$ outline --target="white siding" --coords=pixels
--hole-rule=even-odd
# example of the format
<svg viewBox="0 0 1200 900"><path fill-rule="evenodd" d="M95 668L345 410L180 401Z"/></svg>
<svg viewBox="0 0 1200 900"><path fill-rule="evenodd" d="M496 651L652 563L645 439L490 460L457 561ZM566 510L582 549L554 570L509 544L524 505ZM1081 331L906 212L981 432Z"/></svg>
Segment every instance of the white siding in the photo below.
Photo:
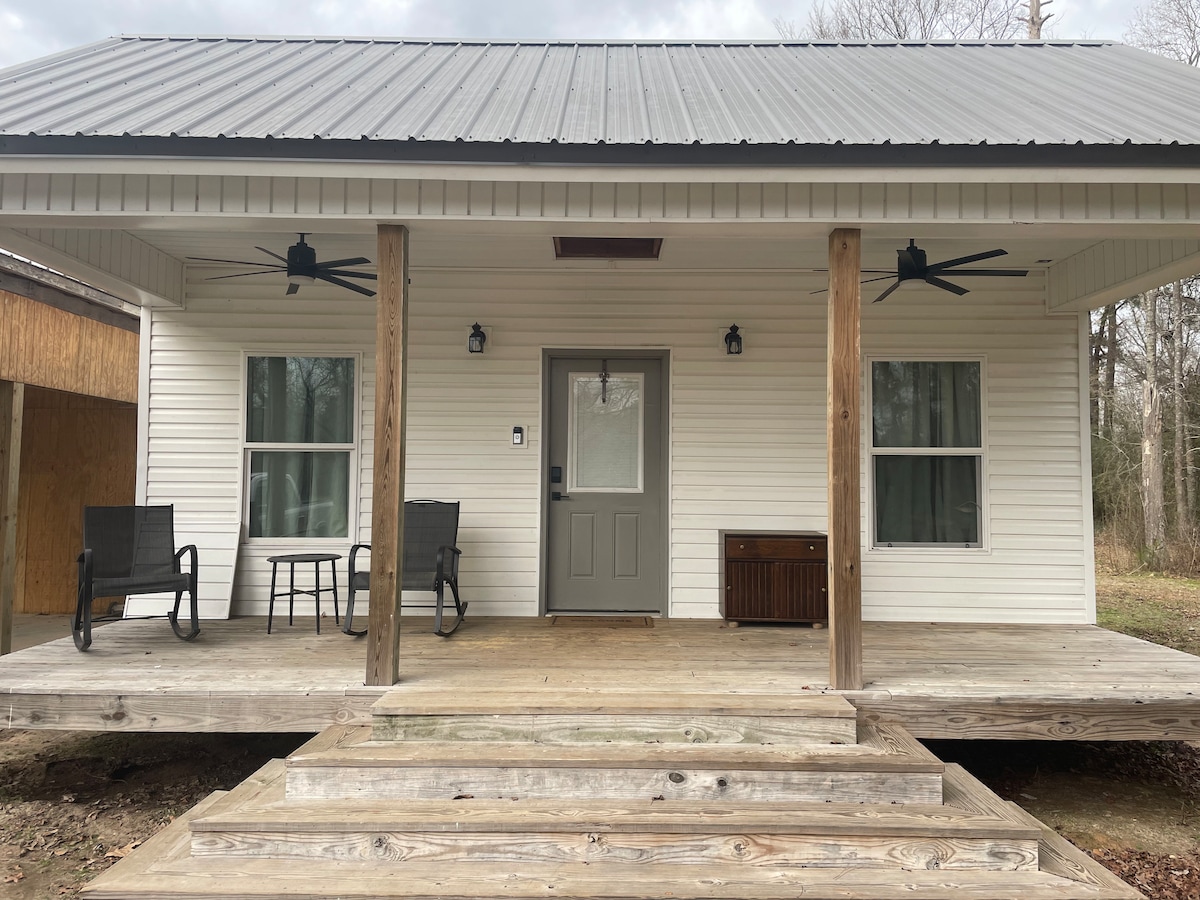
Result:
<svg viewBox="0 0 1200 900"><path fill-rule="evenodd" d="M462 501L463 591L476 615L538 614L542 354L543 348L664 348L670 351L670 614L680 618L718 615L720 529L826 529L825 313L820 277L764 273L641 275L627 271L415 272L411 312L407 496ZM1077 318L1044 316L1043 283L1034 275L1015 284L980 285L962 300L937 292L900 292L885 304L864 306L863 353L983 356L986 368L988 546L982 550L864 550L864 617L876 620L1083 622L1089 616ZM179 519L239 521L242 358L245 350L362 352L359 539L369 539L373 421L373 303L343 291L308 288L287 299L277 279L190 283L187 310L156 312L151 339L148 499L176 503ZM263 561L278 545L243 546L234 610L263 612L269 570ZM746 337L743 357L726 357L721 337L734 321ZM466 334L476 320L489 332L485 355L466 354ZM529 427L529 449L511 449L513 425ZM344 555L350 540L328 545Z"/></svg>

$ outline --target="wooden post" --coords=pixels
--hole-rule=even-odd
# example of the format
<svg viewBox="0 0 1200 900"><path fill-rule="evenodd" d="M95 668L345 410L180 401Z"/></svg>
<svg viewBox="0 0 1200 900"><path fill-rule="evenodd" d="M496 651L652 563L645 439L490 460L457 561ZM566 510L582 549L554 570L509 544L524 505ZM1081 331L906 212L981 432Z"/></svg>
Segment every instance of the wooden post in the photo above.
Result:
<svg viewBox="0 0 1200 900"><path fill-rule="evenodd" d="M829 281L827 361L827 418L830 684L836 689L859 690L863 688L861 603L860 420L861 363L860 358L860 278L861 232L857 229L835 229L829 237Z"/></svg>
<svg viewBox="0 0 1200 900"><path fill-rule="evenodd" d="M378 230L378 291L377 295L374 478L372 497L371 581L366 684L389 686L399 681L399 633L402 574L405 459L408 276L408 230L405 226L379 225Z"/></svg>
<svg viewBox="0 0 1200 900"><path fill-rule="evenodd" d="M0 380L0 655L12 652L13 615L16 596L18 501L24 394L24 384Z"/></svg>

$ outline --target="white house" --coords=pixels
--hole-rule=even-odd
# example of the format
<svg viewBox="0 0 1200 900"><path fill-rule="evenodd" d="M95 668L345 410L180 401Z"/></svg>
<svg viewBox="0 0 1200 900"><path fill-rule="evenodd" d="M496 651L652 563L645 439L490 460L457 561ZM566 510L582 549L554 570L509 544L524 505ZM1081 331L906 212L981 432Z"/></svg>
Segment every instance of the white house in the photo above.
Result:
<svg viewBox="0 0 1200 900"><path fill-rule="evenodd" d="M303 550L342 553L375 535L376 565L386 567L378 523L396 521L400 496L461 502L462 590L474 616L613 611L699 619L722 615L723 532L828 532L835 656L852 686L857 620L1087 624L1095 621L1087 405L1086 310L1200 268L1200 125L1177 113L1200 103L1200 72L1109 42L969 44L544 43L316 39L119 37L0 72L0 244L142 306L139 498L175 505L178 528L199 543L209 598L231 595L233 614L265 612L270 555ZM379 291L378 299L322 279L293 291L276 263L299 240L340 265L338 279ZM378 567L372 613L386 623L392 600ZM1005 251L943 272L937 263ZM481 353L467 351L474 324L487 337ZM726 339L735 324L743 352L730 354ZM385 623L370 653L387 656ZM901 276L904 289L872 302Z"/></svg>

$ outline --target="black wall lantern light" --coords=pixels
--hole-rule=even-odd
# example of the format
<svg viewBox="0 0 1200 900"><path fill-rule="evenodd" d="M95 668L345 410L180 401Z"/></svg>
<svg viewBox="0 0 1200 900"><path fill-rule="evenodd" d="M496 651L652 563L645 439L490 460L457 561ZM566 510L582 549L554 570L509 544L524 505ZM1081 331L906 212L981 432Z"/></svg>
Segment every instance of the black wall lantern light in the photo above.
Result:
<svg viewBox="0 0 1200 900"><path fill-rule="evenodd" d="M743 339L739 332L739 327L735 324L730 326L729 330L724 337L724 339L728 355L741 355L743 350Z"/></svg>
<svg viewBox="0 0 1200 900"><path fill-rule="evenodd" d="M472 330L468 338L468 349L470 353L483 353L487 337L479 323L476 323L471 326Z"/></svg>

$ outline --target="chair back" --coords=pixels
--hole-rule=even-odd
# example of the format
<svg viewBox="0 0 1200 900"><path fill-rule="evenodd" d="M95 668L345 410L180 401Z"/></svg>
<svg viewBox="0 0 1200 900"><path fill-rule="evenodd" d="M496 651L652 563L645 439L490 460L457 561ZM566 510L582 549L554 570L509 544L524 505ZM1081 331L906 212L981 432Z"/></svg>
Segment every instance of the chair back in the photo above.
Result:
<svg viewBox="0 0 1200 900"><path fill-rule="evenodd" d="M173 506L150 506L84 507L83 542L85 548L92 550L93 578L132 578L173 573L174 567Z"/></svg>
<svg viewBox="0 0 1200 900"><path fill-rule="evenodd" d="M459 515L459 503L422 500L404 502L404 552L402 590L436 590L437 551L444 546L456 546Z"/></svg>

